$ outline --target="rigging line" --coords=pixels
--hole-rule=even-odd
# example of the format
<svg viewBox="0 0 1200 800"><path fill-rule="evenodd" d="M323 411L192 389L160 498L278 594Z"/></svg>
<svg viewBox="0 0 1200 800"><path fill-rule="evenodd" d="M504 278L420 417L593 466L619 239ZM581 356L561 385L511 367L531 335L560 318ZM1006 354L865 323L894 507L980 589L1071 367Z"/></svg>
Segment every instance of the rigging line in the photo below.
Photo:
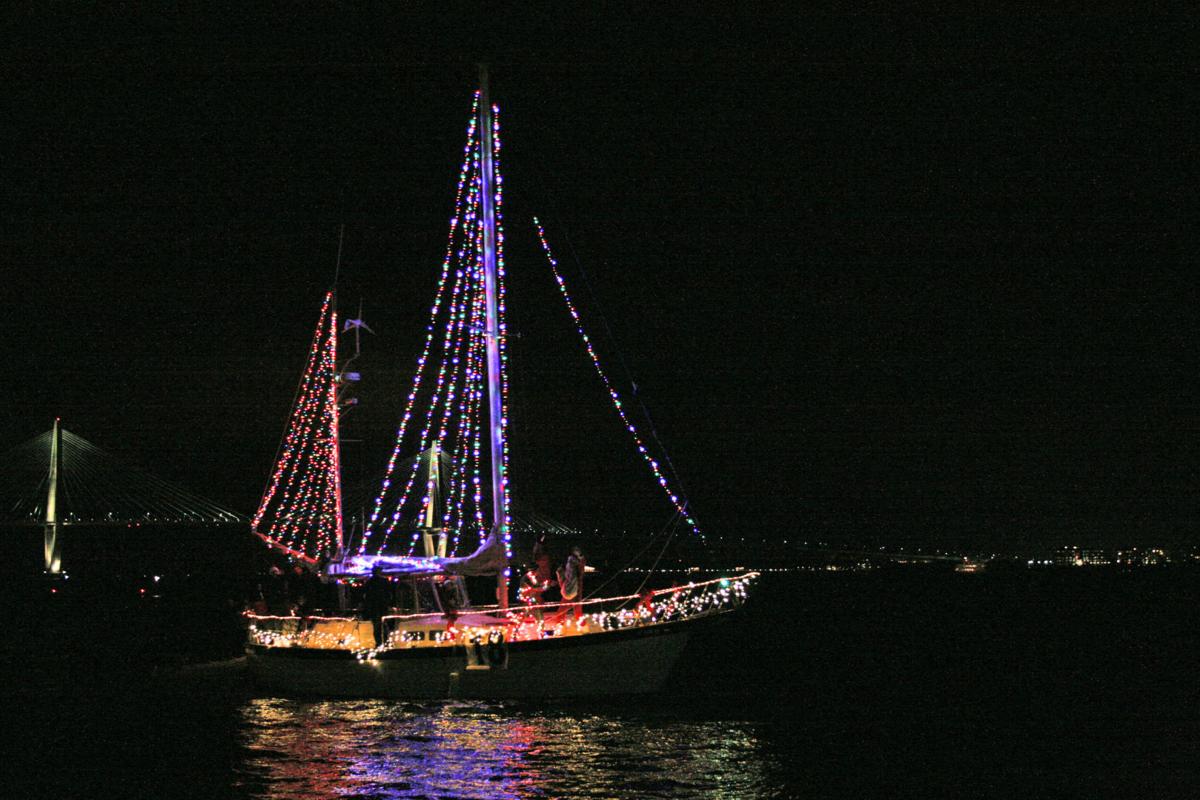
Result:
<svg viewBox="0 0 1200 800"><path fill-rule="evenodd" d="M550 263L552 272L582 339L596 369L609 392L619 415L637 442L638 449L649 462L656 476L660 478L661 485L666 488L665 478L658 468L658 462L652 458L621 406L611 380L601 366L592 344L583 329L581 316L573 304L545 236L544 228L535 216L533 222L546 257ZM675 495L686 496L686 492L663 444L644 405L639 397L639 403L642 407L653 440L657 445L666 467L664 472L673 478L674 492L669 492L672 496L672 503L678 505Z"/></svg>
<svg viewBox="0 0 1200 800"><path fill-rule="evenodd" d="M565 282L557 268L557 264L545 235L544 229L536 217L533 220L542 248L567 309L575 324L576 329L599 377L608 391L615 410L632 438L637 449L651 469L659 484L677 510L686 514L687 503L686 496L679 487L673 487L659 468L658 463L647 448L623 407L619 395L601 364L593 346L583 328L580 314L573 303ZM697 534L703 537L691 515L685 515L685 519Z"/></svg>
<svg viewBox="0 0 1200 800"><path fill-rule="evenodd" d="M426 361L434 339L434 327L441 305L448 275L452 262L456 262L455 249L456 237L460 235L460 221L464 227L470 224L466 217L471 202L464 206L463 187L468 185L468 194L473 191L473 178L469 187L467 179L473 176L474 141L480 94L476 91L468 124L467 142L464 147L454 205L454 215L451 220L434 302L431 308L425 341L416 372L413 377L412 388L403 416L397 430L392 454L383 477L382 484L376 497L370 521L364 523L362 541L358 549L359 554L366 552L371 536L378 530L373 527L378 519L386 496L395 462L405 438L408 423L424 374ZM387 533L379 546L379 553L387 545Z"/></svg>
<svg viewBox="0 0 1200 800"><path fill-rule="evenodd" d="M479 505L475 498L475 493L478 489L478 469L479 447L478 436L482 393L481 376L483 370L480 332L482 328L481 295L477 285L468 315L467 370L470 376L462 408L463 412L460 423L459 488L456 504L458 522L453 542L453 553L458 554L462 533L470 528L466 514L469 509L474 511L474 518L479 525ZM467 502L468 483L471 487L470 503Z"/></svg>
<svg viewBox="0 0 1200 800"><path fill-rule="evenodd" d="M333 305L336 310L336 305L337 289L340 272L340 267L342 256L345 224L341 223L339 229L339 236L337 254L335 265L335 270L332 289L333 301Z"/></svg>
<svg viewBox="0 0 1200 800"><path fill-rule="evenodd" d="M453 333L459 311L466 299L461 297L464 286L464 271L458 270L452 287L446 314L446 326L438 352L440 353L436 383L431 389L428 409L417 446L418 455L424 452L429 444L429 439L435 428L435 413L447 400L450 388L445 381L447 366L450 362ZM398 500L396 507L396 515L386 529L380 552L399 523L415 483L420 467L419 457L413 464L404 489ZM419 538L419 532L415 530L409 541L408 555L412 555ZM415 516L420 511L413 511Z"/></svg>
<svg viewBox="0 0 1200 800"><path fill-rule="evenodd" d="M545 194L552 210L558 218L561 226L563 239L588 292L595 314L599 319L617 356L633 395L638 401L653 437L681 493L688 497L688 492L675 467L666 448L661 441L649 412L637 389L637 385L603 311L590 280L569 236L569 232L552 194L548 189L542 175L540 166L535 159L534 166L535 178Z"/></svg>
<svg viewBox="0 0 1200 800"><path fill-rule="evenodd" d="M319 444L316 440L321 432L317 431L300 456L308 455L302 468L298 465L296 474L300 474L301 478L292 495L292 508L288 513L288 518L279 538L299 550L303 550L306 543L317 501L315 494L318 490L322 479L323 465L315 462L318 458Z"/></svg>
<svg viewBox="0 0 1200 800"><path fill-rule="evenodd" d="M311 412L309 429L313 428L311 437L305 439L302 449L298 451L296 469L303 471L299 485L295 487L295 512L290 519L290 525L285 525L280 538L284 539L298 550L307 553L307 547L313 535L320 536L320 516L324 507L328 478L328 457L325 430L332 406L323 387L318 383L315 391L311 396L315 406ZM319 368L332 370L332 354L333 339L331 334L322 344Z"/></svg>
<svg viewBox="0 0 1200 800"><path fill-rule="evenodd" d="M323 354L329 344L316 337L313 344L313 351L302 381L302 386L289 420L289 428L281 445L283 455L276 465L274 474L265 491L255 516L256 524L270 511L284 471L287 470L287 480L283 487L283 493L275 503L276 514L284 501L302 488L296 486L296 479L301 470L309 470L314 446L313 437L314 425L318 426L316 409L323 393L321 387L321 366ZM318 337L323 336L324 315L318 330ZM328 293L326 297L327 304L331 298Z"/></svg>
<svg viewBox="0 0 1200 800"><path fill-rule="evenodd" d="M618 575L634 563L650 548L657 539L665 533L671 530L671 535L668 540L674 535L674 531L677 527L677 522L682 518L682 514L676 510L666 524L663 529L650 538L640 551L631 558L621 570L615 571L611 577L587 595L584 599L589 599L595 596L616 579ZM665 551L666 544L662 550ZM662 551L659 556L661 559Z"/></svg>
<svg viewBox="0 0 1200 800"><path fill-rule="evenodd" d="M634 594L640 594L645 585L649 580L673 538L678 530L678 520L681 515L677 514L669 525L670 531L663 546L655 560L647 572L645 577Z"/></svg>

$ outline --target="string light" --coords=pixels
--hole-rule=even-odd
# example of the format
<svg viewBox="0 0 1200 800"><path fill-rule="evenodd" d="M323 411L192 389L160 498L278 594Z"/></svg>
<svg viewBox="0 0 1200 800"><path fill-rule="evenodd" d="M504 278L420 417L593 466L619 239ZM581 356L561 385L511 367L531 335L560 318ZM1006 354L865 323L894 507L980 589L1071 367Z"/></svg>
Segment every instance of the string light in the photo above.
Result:
<svg viewBox="0 0 1200 800"><path fill-rule="evenodd" d="M581 317L574 304L568 291L564 280L558 271L558 263L551 252L543 227L535 217L534 222L540 242L560 291L588 354L610 397L616 411L633 440L638 451L649 466L658 484L671 503L695 533L704 538L691 514L687 510L688 502L681 493L671 488L657 461L651 455L640 436L636 427L627 416L619 395L602 367L591 342L582 325Z"/></svg>
<svg viewBox="0 0 1200 800"><path fill-rule="evenodd" d="M320 349L320 343L326 315L329 309L331 293L326 295L310 349L310 355L303 374L301 386L297 398L297 404L293 411L283 446L270 482L252 522L252 527L256 530L278 488L281 479L305 431L310 399L310 385L315 375L315 367ZM294 479L294 474L288 474L288 487Z"/></svg>
<svg viewBox="0 0 1200 800"><path fill-rule="evenodd" d="M464 219L464 189L468 184L475 148L479 95L476 91L467 130L467 141L455 195L454 214L450 221L447 245L434 302L431 307L424 346L417 363L417 368L401 422L397 431L394 447L386 469L379 493L375 499L373 510L369 521L365 528L358 553L365 553L375 530L391 481L391 476L400 453L416 399L420 389L425 366L430 354L435 332L435 323L440 310L451 265L456 255L455 246L455 234L469 223ZM378 549L381 553L386 542L381 542Z"/></svg>
<svg viewBox="0 0 1200 800"><path fill-rule="evenodd" d="M499 421L502 445L501 481L506 499L510 494L509 476L508 395L507 313L506 304L503 217L503 178L501 174L499 157L501 146L498 106L492 105L493 177L495 232L495 250L498 300L497 305L498 347L500 355L501 417ZM506 560L512 560L511 519L507 502L503 509L502 531ZM511 577L511 570L506 567L505 577Z"/></svg>
<svg viewBox="0 0 1200 800"><path fill-rule="evenodd" d="M348 617L307 617L246 614L251 642L268 647L300 647L348 650L360 660L370 660L387 650L438 647L442 648L517 643L551 637L599 635L610 632L703 618L735 610L747 600L749 587L760 573L751 572L736 576L684 584L633 595L581 602L581 606L593 608L576 621L564 614L556 621L553 612L538 621L532 611L563 612L564 604L524 606L502 612L495 606L475 610L500 614L494 625L464 624L443 614L385 615L381 620L388 634L384 642L368 647L363 643L367 622Z"/></svg>
<svg viewBox="0 0 1200 800"><path fill-rule="evenodd" d="M449 492L437 492L444 504L440 514L442 530L453 537L449 553L456 554L469 519L483 541L488 533L483 509L485 500L482 477L486 349L485 322L484 237L483 192L489 181L484 180L483 136L479 132L479 93L474 99L442 272L435 301L430 310L424 345L391 456L358 552L384 554L397 530L412 524L411 534L407 537L407 555L412 556L422 536L420 524L409 519L410 500L414 495L424 454L431 446L439 453L450 447ZM500 486L508 491L508 409L507 342L504 238L502 219L503 182L497 157L500 151L498 109L492 106L492 149L491 198L494 208L497 297L497 344L500 356L499 419L492 421L503 441L499 457ZM418 455L403 480L397 479L395 468L410 431L422 419L413 444ZM511 516L503 509L501 518L494 521L502 532L506 556L512 557ZM427 473L421 511L436 514L430 507L435 491L432 469Z"/></svg>
<svg viewBox="0 0 1200 800"><path fill-rule="evenodd" d="M338 415L336 392L337 315L332 306L332 291L325 295L287 431L269 483L252 520L252 530L271 545L295 557L314 563L322 551L330 549L334 541L341 542L342 511L340 497L340 472L338 448Z"/></svg>

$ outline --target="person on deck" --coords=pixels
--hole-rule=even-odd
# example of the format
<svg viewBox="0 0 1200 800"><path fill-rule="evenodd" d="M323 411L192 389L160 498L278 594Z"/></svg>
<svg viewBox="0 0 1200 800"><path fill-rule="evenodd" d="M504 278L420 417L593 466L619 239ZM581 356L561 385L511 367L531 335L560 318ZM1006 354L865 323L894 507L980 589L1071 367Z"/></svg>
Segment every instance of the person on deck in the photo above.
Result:
<svg viewBox="0 0 1200 800"><path fill-rule="evenodd" d="M319 580L314 573L304 568L302 564L296 563L288 580L288 586L289 604L294 614L303 617L308 616L314 612L318 604Z"/></svg>
<svg viewBox="0 0 1200 800"><path fill-rule="evenodd" d="M444 616L447 622L447 630L452 630L459 613L460 602L455 578L446 577L436 581L434 585L439 597Z"/></svg>
<svg viewBox="0 0 1200 800"><path fill-rule="evenodd" d="M518 594L520 601L528 606L537 606L545 603L545 592L556 583L549 555L546 550L543 535L536 542L533 550L534 566L523 573ZM534 608L533 613L539 621L543 619L542 608Z"/></svg>
<svg viewBox="0 0 1200 800"><path fill-rule="evenodd" d="M384 636L382 618L390 610L391 602L391 588L388 580L382 573L382 569L377 563L372 570L370 578L364 584L364 616L372 622L375 644L376 648L384 643Z"/></svg>
<svg viewBox="0 0 1200 800"><path fill-rule="evenodd" d="M275 615L284 615L289 614L286 582L282 569L276 564L272 564L267 573L264 590L265 599L269 613Z"/></svg>
<svg viewBox="0 0 1200 800"><path fill-rule="evenodd" d="M574 546L564 565L557 572L557 580L563 602L563 614L569 613L577 623L582 614L582 607L580 602L583 594L582 584L584 572L586 568L586 561L579 546Z"/></svg>

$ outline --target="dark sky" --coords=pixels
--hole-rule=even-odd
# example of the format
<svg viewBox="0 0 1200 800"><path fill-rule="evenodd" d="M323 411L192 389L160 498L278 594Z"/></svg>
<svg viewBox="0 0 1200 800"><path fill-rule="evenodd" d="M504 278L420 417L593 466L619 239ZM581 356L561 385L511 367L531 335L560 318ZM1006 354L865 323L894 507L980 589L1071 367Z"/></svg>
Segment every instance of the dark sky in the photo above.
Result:
<svg viewBox="0 0 1200 800"><path fill-rule="evenodd" d="M1196 117L1194 21L1059 17L912 19L796 15L779 9L703 14L565 16L554 6L479 22L458 13L392 17L330 6L297 17L291 5L251 20L9 12L3 64L3 332L6 373L0 447L45 431L53 417L103 447L245 512L253 510L272 461L323 292L333 277L339 224L346 224L339 294L378 331L364 342L362 406L346 417L349 476L377 473L386 457L438 270L478 60L490 61L493 97L502 109L514 342L514 494L543 511L579 525L657 530L671 513L626 440L579 345L532 235L531 214L542 218L611 374L624 389L632 376L707 531L740 536L946 542L987 548L1072 541L1191 541L1197 526L1196 294L1185 209L1198 181L1190 147Z"/></svg>

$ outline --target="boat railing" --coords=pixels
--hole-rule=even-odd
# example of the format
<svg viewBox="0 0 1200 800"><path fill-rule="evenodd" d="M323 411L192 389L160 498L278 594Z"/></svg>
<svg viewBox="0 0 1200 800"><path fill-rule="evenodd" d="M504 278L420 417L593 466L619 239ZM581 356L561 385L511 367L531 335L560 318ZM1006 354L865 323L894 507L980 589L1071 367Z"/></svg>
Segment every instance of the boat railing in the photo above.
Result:
<svg viewBox="0 0 1200 800"><path fill-rule="evenodd" d="M373 638L371 621L349 616L305 615L274 615L247 612L249 640L256 644L273 647L308 647L326 649L361 649L363 643Z"/></svg>
<svg viewBox="0 0 1200 800"><path fill-rule="evenodd" d="M498 605L471 608L452 613L434 612L383 615L381 619L382 644L375 643L372 620L342 615L263 615L248 613L251 641L267 646L329 648L376 652L389 649L476 643L501 639L511 642L622 629L703 617L731 610L746 600L748 584L759 576L755 571L736 576L682 584L627 595L538 604L520 604L505 608Z"/></svg>

